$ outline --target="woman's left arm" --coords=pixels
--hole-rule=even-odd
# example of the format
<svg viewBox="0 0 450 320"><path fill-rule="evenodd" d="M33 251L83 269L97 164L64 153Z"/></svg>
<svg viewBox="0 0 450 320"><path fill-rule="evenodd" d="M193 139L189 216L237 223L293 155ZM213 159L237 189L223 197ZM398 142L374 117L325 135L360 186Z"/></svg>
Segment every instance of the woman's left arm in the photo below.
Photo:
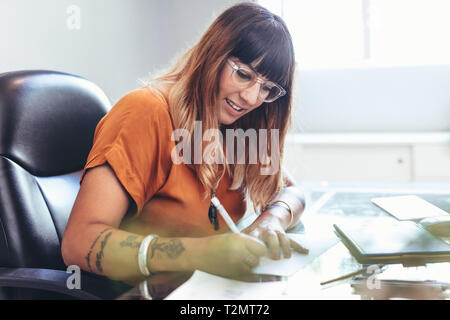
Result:
<svg viewBox="0 0 450 320"><path fill-rule="evenodd" d="M292 227L298 222L303 211L305 204L303 192L297 187L293 178L285 171L283 171L283 176L285 180L285 187L282 192L272 199L270 203L252 224L243 231L250 235L258 238L266 243L270 255L272 259L280 259L282 251L285 258L290 258L291 254L291 248L301 253L307 253L308 251L300 245L289 238L285 231Z"/></svg>

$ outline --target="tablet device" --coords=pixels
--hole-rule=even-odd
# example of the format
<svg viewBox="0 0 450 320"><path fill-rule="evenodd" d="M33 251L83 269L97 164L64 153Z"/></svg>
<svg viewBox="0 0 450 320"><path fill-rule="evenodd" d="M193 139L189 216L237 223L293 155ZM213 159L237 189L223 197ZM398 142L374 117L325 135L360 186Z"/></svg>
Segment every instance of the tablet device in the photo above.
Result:
<svg viewBox="0 0 450 320"><path fill-rule="evenodd" d="M382 219L372 219L371 222L346 224L342 223L334 225L335 231L342 241L359 263L366 264L390 264L401 263L406 266L410 266L423 265L430 262L446 262L450 261L450 245L436 237L416 223L411 221L401 221L391 218L386 218Z"/></svg>

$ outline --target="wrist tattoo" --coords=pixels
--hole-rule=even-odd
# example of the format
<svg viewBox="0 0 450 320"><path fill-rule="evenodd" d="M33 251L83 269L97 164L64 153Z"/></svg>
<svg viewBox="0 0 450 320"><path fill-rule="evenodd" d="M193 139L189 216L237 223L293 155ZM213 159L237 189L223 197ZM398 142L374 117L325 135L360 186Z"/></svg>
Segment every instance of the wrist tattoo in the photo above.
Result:
<svg viewBox="0 0 450 320"><path fill-rule="evenodd" d="M92 272L93 272L90 262L90 257L92 253L94 247L100 237L107 231L113 229L109 227L108 227L99 234L96 238L92 244L86 257L87 265L91 273Z"/></svg>
<svg viewBox="0 0 450 320"><path fill-rule="evenodd" d="M141 242L135 240L139 237L132 235L130 236L128 236L124 241L120 242L120 246L122 247L139 248L141 243Z"/></svg>
<svg viewBox="0 0 450 320"><path fill-rule="evenodd" d="M109 232L105 237L101 243L101 248L99 252L97 253L96 258L96 266L98 271L102 273L103 273L103 269L101 263L101 259L102 259L104 255L103 252L107 242L112 233L113 232Z"/></svg>
<svg viewBox="0 0 450 320"><path fill-rule="evenodd" d="M179 239L173 239L168 242L162 242L160 243L157 241L161 239L155 239L153 244L151 246L151 258L153 258L155 251L158 250L167 254L169 258L174 259L175 259L181 255L181 254L185 249L182 243Z"/></svg>

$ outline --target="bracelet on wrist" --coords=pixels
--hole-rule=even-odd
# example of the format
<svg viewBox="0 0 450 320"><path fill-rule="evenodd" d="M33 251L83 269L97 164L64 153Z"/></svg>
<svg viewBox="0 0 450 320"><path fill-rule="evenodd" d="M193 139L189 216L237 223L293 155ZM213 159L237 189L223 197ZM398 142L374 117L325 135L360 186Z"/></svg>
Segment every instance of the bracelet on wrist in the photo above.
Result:
<svg viewBox="0 0 450 320"><path fill-rule="evenodd" d="M287 209L290 214L290 219L289 223L287 227L288 228L290 227L293 221L294 215L293 216L293 211L291 207L286 201L280 200L276 200L272 202L265 207L266 209L271 207L274 206L280 206L286 209Z"/></svg>
<svg viewBox="0 0 450 320"><path fill-rule="evenodd" d="M142 275L146 276L150 276L151 274L148 267L147 260L148 250L149 246L154 239L158 238L158 236L156 235L147 235L143 240L140 245L138 253L138 263L139 269Z"/></svg>

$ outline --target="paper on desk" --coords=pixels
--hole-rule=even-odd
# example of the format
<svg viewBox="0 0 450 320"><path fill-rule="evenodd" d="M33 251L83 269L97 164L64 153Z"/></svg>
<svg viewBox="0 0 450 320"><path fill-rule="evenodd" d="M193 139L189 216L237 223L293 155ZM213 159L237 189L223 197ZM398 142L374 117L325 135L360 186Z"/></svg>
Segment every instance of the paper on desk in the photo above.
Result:
<svg viewBox="0 0 450 320"><path fill-rule="evenodd" d="M293 251L290 259L273 260L267 257L261 258L259 266L253 269L251 273L258 274L265 274L283 276L291 276L299 270L304 267L338 242L340 241L335 234L328 229L308 229L308 234L288 234L291 238L310 251L307 255L294 252Z"/></svg>
<svg viewBox="0 0 450 320"><path fill-rule="evenodd" d="M434 205L423 199L415 195L409 195L405 196L396 196L376 198L371 199L372 202L399 220L409 220L420 219L428 217L440 216L444 216L448 215L448 213Z"/></svg>
<svg viewBox="0 0 450 320"><path fill-rule="evenodd" d="M233 299L247 300L282 299L286 285L285 281L264 282L244 282L225 278L213 275L197 270L196 270L190 279L166 297L166 300L235 300Z"/></svg>
<svg viewBox="0 0 450 320"><path fill-rule="evenodd" d="M287 285L285 281L262 282L244 282L220 277L196 270L191 278L165 298L171 300L227 300L238 299L245 300L282 299L286 298L286 291ZM311 262L339 241L339 240L330 229L312 229L308 228L308 234L290 234L288 235L303 246L309 249L309 254L305 255L298 253L293 253L290 259L274 260L267 258L261 259L260 265L252 271L256 274L265 274L285 276L290 276Z"/></svg>

